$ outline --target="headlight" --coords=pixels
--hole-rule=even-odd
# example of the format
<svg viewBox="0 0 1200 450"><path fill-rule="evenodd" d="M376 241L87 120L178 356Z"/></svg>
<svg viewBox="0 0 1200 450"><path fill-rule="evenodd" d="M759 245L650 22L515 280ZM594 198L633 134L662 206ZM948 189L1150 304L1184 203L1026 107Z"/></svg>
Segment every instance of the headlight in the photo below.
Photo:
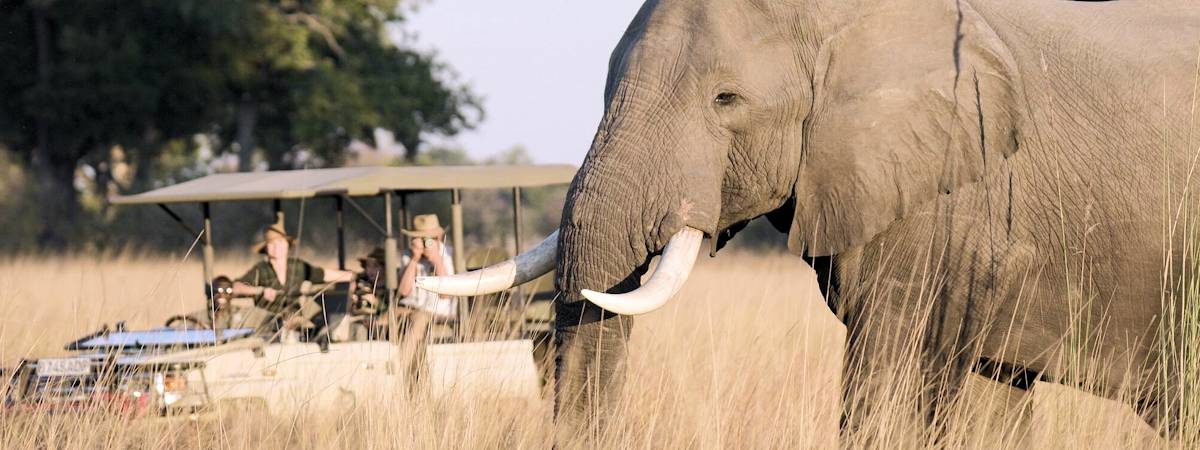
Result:
<svg viewBox="0 0 1200 450"><path fill-rule="evenodd" d="M163 406L169 406L175 403L185 395L187 390L187 379L183 374L171 373L156 373L154 376L154 389L162 400Z"/></svg>

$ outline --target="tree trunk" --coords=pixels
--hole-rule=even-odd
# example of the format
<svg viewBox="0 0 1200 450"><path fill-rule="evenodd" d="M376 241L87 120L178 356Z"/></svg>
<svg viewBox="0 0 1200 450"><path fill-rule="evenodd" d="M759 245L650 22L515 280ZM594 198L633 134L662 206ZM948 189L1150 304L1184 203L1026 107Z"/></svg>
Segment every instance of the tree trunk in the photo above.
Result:
<svg viewBox="0 0 1200 450"><path fill-rule="evenodd" d="M296 168L297 167L289 167L285 160L288 153L288 149L286 146L276 142L275 145L264 145L264 155L266 159L268 170L280 170Z"/></svg>
<svg viewBox="0 0 1200 450"><path fill-rule="evenodd" d="M53 151L48 148L37 148L32 166L35 182L35 196L40 222L40 229L37 235L37 242L40 247L48 249L62 249L69 245L78 217L78 194L74 187L75 161L71 158L54 157Z"/></svg>
<svg viewBox="0 0 1200 450"><path fill-rule="evenodd" d="M237 108L236 121L236 136L238 148L238 171L243 172L253 171L253 160L255 148L254 134L258 117L258 105L249 94L243 94Z"/></svg>
<svg viewBox="0 0 1200 450"><path fill-rule="evenodd" d="M66 247L77 217L78 197L74 187L75 158L70 157L75 152L68 152L56 147L51 133L50 118L41 114L36 120L36 146L30 154L30 165L35 179L34 194L40 221L40 229L36 236L38 245L43 248L58 249ZM52 61L51 26L42 7L36 7L32 10L36 43L38 84L40 90L49 91L52 80Z"/></svg>
<svg viewBox="0 0 1200 450"><path fill-rule="evenodd" d="M419 133L407 134L402 134L396 131L396 139L404 148L405 158L409 164L416 163L418 154L418 149L421 141L420 138Z"/></svg>
<svg viewBox="0 0 1200 450"><path fill-rule="evenodd" d="M50 36L49 26L44 10L40 7L35 7L32 12L34 22L37 58L38 88L44 91L49 90L51 81ZM49 118L41 114L36 121L36 149L30 157L35 160L39 158L39 154L47 154L49 146Z"/></svg>

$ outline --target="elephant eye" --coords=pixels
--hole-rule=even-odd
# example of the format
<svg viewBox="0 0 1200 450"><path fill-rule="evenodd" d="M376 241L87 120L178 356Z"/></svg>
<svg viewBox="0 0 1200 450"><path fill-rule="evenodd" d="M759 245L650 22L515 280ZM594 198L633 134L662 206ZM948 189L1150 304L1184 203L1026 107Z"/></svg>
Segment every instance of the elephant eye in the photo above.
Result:
<svg viewBox="0 0 1200 450"><path fill-rule="evenodd" d="M739 98L737 94L729 92L723 92L715 96L714 103L719 106L726 106L731 105L736 102Z"/></svg>

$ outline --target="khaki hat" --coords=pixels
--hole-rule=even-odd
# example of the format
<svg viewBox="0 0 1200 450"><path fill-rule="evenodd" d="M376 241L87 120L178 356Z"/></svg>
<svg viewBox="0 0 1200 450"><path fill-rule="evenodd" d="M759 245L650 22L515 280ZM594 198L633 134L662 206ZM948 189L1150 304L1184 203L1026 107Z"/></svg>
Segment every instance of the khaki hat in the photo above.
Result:
<svg viewBox="0 0 1200 450"><path fill-rule="evenodd" d="M426 214L422 215L418 215L413 218L413 230L404 229L400 231L405 235L411 237L420 237L437 238L444 235L444 230L441 226L437 214Z"/></svg>
<svg viewBox="0 0 1200 450"><path fill-rule="evenodd" d="M263 230L261 241L253 246L253 253L265 253L267 244L270 241L276 239L286 239L290 245L294 245L295 241L295 238L287 234L282 221L280 221L270 225Z"/></svg>
<svg viewBox="0 0 1200 450"><path fill-rule="evenodd" d="M375 247L370 253L365 256L359 257L358 260L364 267L368 261L375 261L383 265L386 261L386 254L383 248Z"/></svg>

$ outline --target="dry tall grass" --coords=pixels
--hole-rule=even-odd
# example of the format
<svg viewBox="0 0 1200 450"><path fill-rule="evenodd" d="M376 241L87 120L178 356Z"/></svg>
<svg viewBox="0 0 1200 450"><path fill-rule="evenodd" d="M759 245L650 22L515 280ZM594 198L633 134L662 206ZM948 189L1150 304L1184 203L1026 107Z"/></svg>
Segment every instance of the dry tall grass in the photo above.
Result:
<svg viewBox="0 0 1200 450"><path fill-rule="evenodd" d="M734 254L702 260L678 301L637 321L631 340L627 384L609 433L593 444L606 448L829 448L837 445L844 330L819 299L811 270L792 257ZM530 403L481 400L466 403L432 398L420 389L414 394L397 394L339 414L276 416L250 411L206 421L139 421L103 415L0 415L0 448L548 448L551 444L551 399ZM6 366L27 355L44 356L61 353L61 345L104 324L123 319L132 327L154 326L172 314L198 309L203 305L200 270L195 262L179 263L179 258L110 255L51 258L19 258L0 262L0 356ZM839 437L842 446L880 446L914 448L1004 448L1013 446L1111 448L1149 445L1144 427L1125 406L1059 386L1038 386L1030 394L975 378L967 395L931 427L910 413L922 409L917 398L898 395L881 403L885 409L865 430ZM223 261L217 271L237 275L249 261Z"/></svg>

